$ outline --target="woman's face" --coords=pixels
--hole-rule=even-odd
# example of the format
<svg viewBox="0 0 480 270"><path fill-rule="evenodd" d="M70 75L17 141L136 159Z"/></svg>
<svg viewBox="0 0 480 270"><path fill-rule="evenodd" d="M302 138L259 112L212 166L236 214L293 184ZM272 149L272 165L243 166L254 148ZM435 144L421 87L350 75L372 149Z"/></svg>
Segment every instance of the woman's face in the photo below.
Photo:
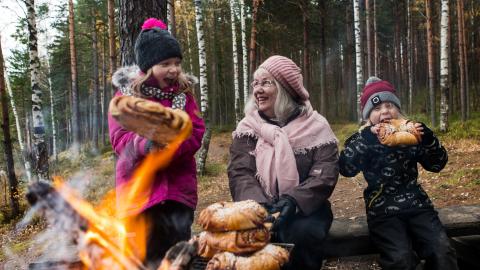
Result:
<svg viewBox="0 0 480 270"><path fill-rule="evenodd" d="M153 75L159 83L159 87L162 89L173 85L177 82L179 74L181 73L181 59L177 57L172 57L174 58L169 58L160 62L152 67Z"/></svg>
<svg viewBox="0 0 480 270"><path fill-rule="evenodd" d="M382 102L382 103L374 107L370 113L369 120L373 126L374 125L375 125L389 119L398 119L401 115L397 106L390 102Z"/></svg>
<svg viewBox="0 0 480 270"><path fill-rule="evenodd" d="M275 84L274 77L267 71L260 71L255 74L252 84L253 91L253 95L259 111L263 112L266 116L271 118L275 117L274 107L277 95L278 90Z"/></svg>

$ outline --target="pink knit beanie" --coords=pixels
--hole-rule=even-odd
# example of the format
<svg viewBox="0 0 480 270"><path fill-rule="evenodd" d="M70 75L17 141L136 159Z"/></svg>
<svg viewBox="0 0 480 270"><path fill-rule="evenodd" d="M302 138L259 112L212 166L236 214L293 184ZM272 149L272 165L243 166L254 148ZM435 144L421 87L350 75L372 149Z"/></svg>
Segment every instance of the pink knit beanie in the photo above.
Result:
<svg viewBox="0 0 480 270"><path fill-rule="evenodd" d="M306 102L309 98L309 93L305 88L303 84L303 77L301 73L301 69L290 59L283 56L275 55L270 57L261 64L258 68L263 68L269 72L285 89L289 93L295 98Z"/></svg>

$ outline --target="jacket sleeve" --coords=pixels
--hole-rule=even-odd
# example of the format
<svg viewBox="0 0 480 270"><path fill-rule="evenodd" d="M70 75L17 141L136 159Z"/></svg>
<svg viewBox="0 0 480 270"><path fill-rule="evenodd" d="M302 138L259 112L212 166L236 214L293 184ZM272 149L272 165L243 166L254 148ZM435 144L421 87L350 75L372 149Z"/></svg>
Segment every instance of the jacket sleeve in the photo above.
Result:
<svg viewBox="0 0 480 270"><path fill-rule="evenodd" d="M356 175L363 170L363 166L365 163L365 151L362 151L367 148L366 143L360 133L356 133L346 140L344 149L340 152L339 165L340 174L346 177L352 177Z"/></svg>
<svg viewBox="0 0 480 270"><path fill-rule="evenodd" d="M255 176L257 171L255 157L249 153L254 150L256 146L256 139L246 136L235 137L230 148L230 161L228 165L228 172L230 192L234 201L238 201L250 199L254 200L260 203L264 203L269 202L259 182Z"/></svg>
<svg viewBox="0 0 480 270"><path fill-rule="evenodd" d="M287 194L295 199L297 205L304 214L308 215L320 208L322 204L326 202L332 193L337 182L339 173L338 164L338 148L336 143L327 145L313 149L312 165L307 178L296 187L287 193Z"/></svg>
<svg viewBox="0 0 480 270"><path fill-rule="evenodd" d="M133 145L133 148L129 147L128 149L133 149L134 153L130 153L138 157L145 156L146 152L146 145L148 141L146 138L142 137L135 133L127 130L121 127L117 121L108 113L108 118L109 134L112 147L116 154L119 155L123 152L127 145ZM121 95L118 91L115 96Z"/></svg>
<svg viewBox="0 0 480 270"><path fill-rule="evenodd" d="M422 167L427 170L433 172L440 172L445 166L448 160L448 155L446 150L440 143L437 137L434 135L432 130L427 127L423 124L423 129L424 133L420 145L418 160Z"/></svg>
<svg viewBox="0 0 480 270"><path fill-rule="evenodd" d="M174 159L182 157L186 155L189 156L193 156L199 149L201 145L203 136L205 132L205 124L203 120L200 116L200 112L192 94L187 93L187 99L186 103L185 110L189 115L192 122L193 127L192 134L188 139L183 142L177 151L175 155Z"/></svg>

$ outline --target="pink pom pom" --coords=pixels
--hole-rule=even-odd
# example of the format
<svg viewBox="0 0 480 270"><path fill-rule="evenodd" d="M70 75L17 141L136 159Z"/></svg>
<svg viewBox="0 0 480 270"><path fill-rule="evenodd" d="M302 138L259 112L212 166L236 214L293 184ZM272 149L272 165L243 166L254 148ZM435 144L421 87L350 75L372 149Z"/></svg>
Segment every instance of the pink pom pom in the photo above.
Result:
<svg viewBox="0 0 480 270"><path fill-rule="evenodd" d="M147 29L151 29L155 27L157 27L165 30L167 29L167 25L162 21L158 19L154 18L150 18L145 21L144 22L142 26L142 30Z"/></svg>

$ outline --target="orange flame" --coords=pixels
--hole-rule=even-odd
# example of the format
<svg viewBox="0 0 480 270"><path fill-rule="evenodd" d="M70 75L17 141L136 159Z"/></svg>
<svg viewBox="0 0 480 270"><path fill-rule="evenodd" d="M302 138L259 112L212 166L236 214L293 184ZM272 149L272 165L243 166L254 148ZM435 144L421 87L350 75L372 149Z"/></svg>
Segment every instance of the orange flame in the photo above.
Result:
<svg viewBox="0 0 480 270"><path fill-rule="evenodd" d="M83 235L79 255L86 269L147 269L142 262L146 254L146 243L148 228L148 223L141 215L137 215L148 202L155 175L158 171L167 167L181 143L191 135L192 129L192 123L188 119L184 124L177 137L164 148L147 155L135 172L131 180L120 188L118 194L110 191L99 206L95 208L88 202L80 198L76 191L68 187L59 176L54 177L54 186L60 194L74 209L78 214L88 222L88 231Z"/></svg>

